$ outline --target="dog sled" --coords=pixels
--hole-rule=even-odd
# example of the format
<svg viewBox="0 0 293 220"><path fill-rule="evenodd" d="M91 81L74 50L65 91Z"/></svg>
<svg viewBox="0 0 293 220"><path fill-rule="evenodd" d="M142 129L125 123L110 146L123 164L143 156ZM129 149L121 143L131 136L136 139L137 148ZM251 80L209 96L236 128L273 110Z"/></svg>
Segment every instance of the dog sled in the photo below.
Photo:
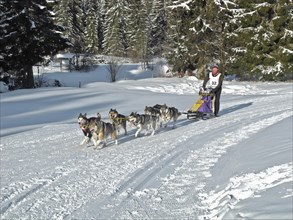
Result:
<svg viewBox="0 0 293 220"><path fill-rule="evenodd" d="M187 116L187 119L199 119L199 118L203 119L207 119L213 116L214 115L213 111L214 107L214 98L213 100L214 94L210 91L213 89L209 88L208 87L205 91L203 88L200 88L199 95L199 97L195 104L186 112Z"/></svg>

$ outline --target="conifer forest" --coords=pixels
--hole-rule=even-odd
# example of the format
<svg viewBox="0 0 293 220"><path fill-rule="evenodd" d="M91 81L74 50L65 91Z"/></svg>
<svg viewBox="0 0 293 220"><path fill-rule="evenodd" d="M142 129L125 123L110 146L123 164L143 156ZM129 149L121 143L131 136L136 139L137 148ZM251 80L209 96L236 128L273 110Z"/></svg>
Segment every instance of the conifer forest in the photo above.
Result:
<svg viewBox="0 0 293 220"><path fill-rule="evenodd" d="M31 81L32 75L32 66L45 60L59 52L97 54L102 54L117 57L127 57L136 62L143 62L147 64L152 58L157 57L165 58L174 71L197 70L202 76L205 72L208 65L215 63L219 64L221 71L227 74L236 74L240 80L250 80L281 81L292 80L293 70L293 0L288 0L0 0L0 73L12 73L23 79L23 87L29 88L33 87Z"/></svg>

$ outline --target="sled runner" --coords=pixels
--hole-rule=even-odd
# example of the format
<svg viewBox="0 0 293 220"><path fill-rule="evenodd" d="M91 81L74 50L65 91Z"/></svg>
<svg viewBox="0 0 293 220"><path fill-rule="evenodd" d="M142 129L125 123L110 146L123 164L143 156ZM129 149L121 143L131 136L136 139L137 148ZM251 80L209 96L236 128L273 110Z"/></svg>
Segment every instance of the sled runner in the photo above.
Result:
<svg viewBox="0 0 293 220"><path fill-rule="evenodd" d="M212 93L210 88L208 88L205 90L202 89L204 88L200 88L199 95L199 97L197 101L187 112L187 118L199 118L206 119L211 117L212 116L213 116L214 103L213 98L214 94Z"/></svg>

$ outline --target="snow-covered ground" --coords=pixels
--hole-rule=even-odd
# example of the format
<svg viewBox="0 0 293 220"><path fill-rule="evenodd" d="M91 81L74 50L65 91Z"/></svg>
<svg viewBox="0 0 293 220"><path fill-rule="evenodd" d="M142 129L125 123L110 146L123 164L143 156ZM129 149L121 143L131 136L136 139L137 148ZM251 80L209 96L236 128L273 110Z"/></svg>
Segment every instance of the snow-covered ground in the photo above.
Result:
<svg viewBox="0 0 293 220"><path fill-rule="evenodd" d="M153 219L292 219L293 174L292 163L292 126L293 122L292 83L266 83L224 82L221 104L220 117L207 120L187 120L185 115L180 117L175 130L170 127L157 129L155 136L134 137L135 127L128 125L129 134L125 137L122 131L119 135L118 146L109 141L107 147L95 151L91 146L78 146L83 137L77 123L77 117L80 112L93 116L99 111L106 122L110 108L115 108L121 113L127 115L134 111L142 114L145 107L160 104L177 107L181 111L187 110L197 99L198 89L202 82L193 77L185 78L152 78L157 72L139 70L138 65L128 64L123 67L117 83L109 83L104 65L99 66L95 71L79 73L53 73L48 69L46 76L48 80L57 79L67 87L20 90L0 94L1 98L1 219Z"/></svg>

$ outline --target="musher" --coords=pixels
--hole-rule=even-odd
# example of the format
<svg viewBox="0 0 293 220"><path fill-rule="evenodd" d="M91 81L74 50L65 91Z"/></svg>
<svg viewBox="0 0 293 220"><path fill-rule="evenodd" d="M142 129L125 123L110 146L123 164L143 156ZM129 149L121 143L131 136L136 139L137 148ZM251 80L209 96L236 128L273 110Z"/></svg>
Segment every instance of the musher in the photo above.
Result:
<svg viewBox="0 0 293 220"><path fill-rule="evenodd" d="M206 90L206 86L209 81L209 87L213 88L211 92L215 95L214 98L215 98L214 105L214 116L217 117L219 116L220 102L220 97L222 89L222 85L224 77L224 75L220 73L219 74L219 69L218 65L213 65L211 68L211 72L208 73L205 78L203 84L203 89Z"/></svg>

